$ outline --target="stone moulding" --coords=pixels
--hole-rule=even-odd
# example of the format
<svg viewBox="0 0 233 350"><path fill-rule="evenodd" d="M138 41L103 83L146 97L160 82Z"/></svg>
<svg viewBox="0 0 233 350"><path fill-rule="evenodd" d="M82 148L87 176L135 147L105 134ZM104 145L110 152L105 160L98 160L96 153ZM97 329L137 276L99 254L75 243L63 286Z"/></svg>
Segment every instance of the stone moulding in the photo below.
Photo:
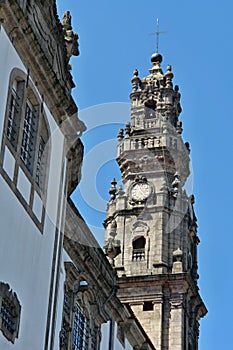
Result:
<svg viewBox="0 0 233 350"><path fill-rule="evenodd" d="M68 119L72 117L72 122L67 124L70 131L69 134L73 134L82 133L85 129L84 123L79 120L77 114L77 107L71 95L71 89L75 86L71 75L68 68L67 56L65 42L62 27L57 15L55 1L50 1L50 6L42 6L42 2L32 1L23 7L24 2L14 0L0 0L0 17L2 20L2 25L22 60L24 64L29 70L31 79L36 83L41 95L45 96L45 102L51 110L56 121L59 125Z"/></svg>

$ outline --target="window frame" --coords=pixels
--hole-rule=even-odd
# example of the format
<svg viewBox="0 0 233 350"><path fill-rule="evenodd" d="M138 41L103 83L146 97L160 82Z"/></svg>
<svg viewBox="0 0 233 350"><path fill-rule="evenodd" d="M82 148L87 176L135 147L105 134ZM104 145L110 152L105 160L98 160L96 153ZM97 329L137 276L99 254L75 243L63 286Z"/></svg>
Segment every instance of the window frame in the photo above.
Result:
<svg viewBox="0 0 233 350"><path fill-rule="evenodd" d="M47 188L49 173L49 168L51 152L51 134L49 124L43 106L44 101L42 97L40 97L33 83L27 75L22 71L20 69L14 68L10 75L6 108L0 158L0 172L35 223L42 233L43 229L45 216L45 209L47 197ZM31 107L32 113L35 113L34 121L31 121L34 123L35 133L33 141L31 157L32 157L32 162L30 166L27 166L21 155L26 111L27 105ZM17 96L18 91L13 91L19 87L19 100L18 104L19 111L11 119L16 121L16 142L11 141L8 135L9 114L11 109L11 104L12 94L16 93ZM27 203L17 188L17 182L19 170L20 168L31 184L30 198L29 203ZM10 179L8 175L3 168L4 153L6 146L15 160L14 173L13 179ZM38 219L33 211L33 201L36 194L39 196L43 204L41 220ZM41 155L40 144L41 137L44 137L44 145L43 154L40 160L39 169L38 166L38 160Z"/></svg>
<svg viewBox="0 0 233 350"><path fill-rule="evenodd" d="M63 310L60 337L60 343L59 350L86 350L93 349L98 350L100 349L101 333L101 326L96 319L93 306L97 303L92 288L88 283L85 276L79 272L72 262L65 262L66 278L64 286ZM79 347L74 347L74 336L75 314L77 306L85 319L85 328L86 326L85 337L86 343L82 342ZM81 284L84 280L86 284Z"/></svg>

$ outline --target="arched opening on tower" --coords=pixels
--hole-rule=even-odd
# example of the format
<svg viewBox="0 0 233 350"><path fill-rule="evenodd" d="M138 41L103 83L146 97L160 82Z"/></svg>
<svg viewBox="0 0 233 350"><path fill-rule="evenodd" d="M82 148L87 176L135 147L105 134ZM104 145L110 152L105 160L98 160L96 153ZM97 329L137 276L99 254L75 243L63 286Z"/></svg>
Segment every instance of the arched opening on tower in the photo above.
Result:
<svg viewBox="0 0 233 350"><path fill-rule="evenodd" d="M145 248L146 240L144 236L140 236L135 238L132 243L133 245L133 251L132 260L134 261L138 261L145 260Z"/></svg>
<svg viewBox="0 0 233 350"><path fill-rule="evenodd" d="M147 101L146 99L144 106L145 104L145 115L146 119L153 119L155 116L156 105L156 101L153 99L148 99Z"/></svg>

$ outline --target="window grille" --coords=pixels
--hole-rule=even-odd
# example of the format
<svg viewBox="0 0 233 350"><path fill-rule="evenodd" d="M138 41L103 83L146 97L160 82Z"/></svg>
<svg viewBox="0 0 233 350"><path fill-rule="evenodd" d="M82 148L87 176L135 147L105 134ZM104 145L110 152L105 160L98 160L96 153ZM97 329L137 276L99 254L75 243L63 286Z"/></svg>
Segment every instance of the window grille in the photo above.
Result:
<svg viewBox="0 0 233 350"><path fill-rule="evenodd" d="M19 97L15 88L13 87L11 92L9 109L7 126L7 130L6 134L7 138L11 144L14 147L15 151L17 147L18 131L19 125L17 125L16 117L19 112Z"/></svg>
<svg viewBox="0 0 233 350"><path fill-rule="evenodd" d="M5 299L2 300L1 311L2 325L12 334L13 334L15 330L14 327L14 321L13 306Z"/></svg>
<svg viewBox="0 0 233 350"><path fill-rule="evenodd" d="M43 188L44 180L44 174L45 176L44 167L43 158L46 158L42 156L44 156L45 146L45 142L43 138L44 137L40 137L40 140L38 149L37 162L35 179L38 186Z"/></svg>
<svg viewBox="0 0 233 350"><path fill-rule="evenodd" d="M13 292L10 288L8 284L1 282L0 283L0 329L5 337L10 341L13 343L18 336L19 329L20 315L21 307L18 300L16 293Z"/></svg>
<svg viewBox="0 0 233 350"><path fill-rule="evenodd" d="M86 316L85 316L83 311L77 303L75 307L74 320L73 339L73 349L71 350L88 350L88 324Z"/></svg>
<svg viewBox="0 0 233 350"><path fill-rule="evenodd" d="M47 184L49 170L48 163L51 148L50 139L49 123L48 123L45 112L42 107L41 99L30 80L27 82L27 78L25 74L17 69L13 69L10 78L10 85L5 114L5 119L0 161L0 172L4 177L13 192L18 195L18 198L40 230L43 228L45 216L45 206L47 194ZM23 172L31 183L31 195L29 201L25 198L24 194L18 186L20 170ZM42 202L41 205L42 211L41 215L33 209L35 202L35 192L39 196ZM10 152L15 161L12 160L11 167L5 162Z"/></svg>
<svg viewBox="0 0 233 350"><path fill-rule="evenodd" d="M33 153L35 138L35 131L34 127L35 123L35 115L32 110L32 108L28 102L26 104L26 108L24 121L23 132L21 148L21 158L24 163L30 172L32 172L33 158Z"/></svg>

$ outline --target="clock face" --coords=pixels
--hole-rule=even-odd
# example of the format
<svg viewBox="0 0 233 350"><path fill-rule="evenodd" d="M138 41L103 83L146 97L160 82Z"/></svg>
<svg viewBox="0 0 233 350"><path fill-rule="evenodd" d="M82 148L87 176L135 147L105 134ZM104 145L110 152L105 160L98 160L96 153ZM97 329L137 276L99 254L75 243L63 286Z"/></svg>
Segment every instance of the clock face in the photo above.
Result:
<svg viewBox="0 0 233 350"><path fill-rule="evenodd" d="M134 201L143 201L147 199L150 196L151 192L151 188L149 184L148 183L140 182L135 184L134 184L131 190L131 196Z"/></svg>

